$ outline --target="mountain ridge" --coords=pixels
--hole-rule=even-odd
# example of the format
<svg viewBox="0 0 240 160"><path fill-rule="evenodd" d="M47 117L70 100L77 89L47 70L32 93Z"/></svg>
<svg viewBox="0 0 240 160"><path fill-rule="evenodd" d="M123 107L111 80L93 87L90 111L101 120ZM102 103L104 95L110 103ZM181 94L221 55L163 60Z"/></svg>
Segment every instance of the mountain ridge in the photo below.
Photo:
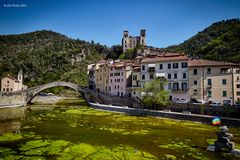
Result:
<svg viewBox="0 0 240 160"><path fill-rule="evenodd" d="M217 22L214 23L182 43L164 48L164 50L168 51L179 52L184 52L190 56L197 57L210 60L224 61L231 62L240 62L240 22L239 18L235 18L235 19L224 20Z"/></svg>

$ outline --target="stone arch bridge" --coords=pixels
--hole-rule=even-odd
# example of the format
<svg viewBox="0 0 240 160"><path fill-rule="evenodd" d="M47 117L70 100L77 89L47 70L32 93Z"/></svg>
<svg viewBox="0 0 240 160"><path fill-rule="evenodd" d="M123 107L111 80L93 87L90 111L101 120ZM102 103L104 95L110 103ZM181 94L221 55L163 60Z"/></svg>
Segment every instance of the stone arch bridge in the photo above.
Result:
<svg viewBox="0 0 240 160"><path fill-rule="evenodd" d="M65 87L70 88L81 94L86 101L89 102L93 102L103 104L108 104L120 106L127 106L136 108L140 108L141 107L141 103L137 100L132 98L125 97L113 96L91 90L78 84L73 83L69 82L54 82L46 84L37 86L20 91L12 92L0 92L0 108L3 107L21 106L25 106L31 102L31 100L41 92L46 89L61 86Z"/></svg>

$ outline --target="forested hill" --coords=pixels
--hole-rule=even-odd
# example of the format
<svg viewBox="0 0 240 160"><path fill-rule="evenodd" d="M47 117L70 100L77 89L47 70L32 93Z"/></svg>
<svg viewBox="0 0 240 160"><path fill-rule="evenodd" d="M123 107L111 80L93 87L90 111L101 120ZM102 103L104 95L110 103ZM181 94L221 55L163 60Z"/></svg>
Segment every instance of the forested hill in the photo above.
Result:
<svg viewBox="0 0 240 160"><path fill-rule="evenodd" d="M211 60L223 61L236 62L240 62L240 20L238 19L230 19L232 20L221 21L213 24L186 41L178 45L170 46L164 49L168 51L180 52L184 52L188 54L189 55Z"/></svg>
<svg viewBox="0 0 240 160"><path fill-rule="evenodd" d="M77 40L71 39L65 36L58 33L51 31L43 30L29 33L14 35L0 35L0 77L1 77L9 73L15 76L19 70L19 69L23 69L25 76L24 83L30 86L60 80L69 81L84 84L86 84L87 78L86 72L88 64L95 62L100 59L105 58L108 53L109 55L110 49L105 46L97 44L94 44L94 42L89 43L81 40Z"/></svg>

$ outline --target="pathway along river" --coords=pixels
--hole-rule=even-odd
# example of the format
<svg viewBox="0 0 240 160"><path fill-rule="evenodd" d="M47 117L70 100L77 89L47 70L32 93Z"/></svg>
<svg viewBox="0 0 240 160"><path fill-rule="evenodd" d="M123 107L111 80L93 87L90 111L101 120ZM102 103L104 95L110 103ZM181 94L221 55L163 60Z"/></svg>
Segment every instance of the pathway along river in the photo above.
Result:
<svg viewBox="0 0 240 160"><path fill-rule="evenodd" d="M239 157L234 157L227 153L215 153L206 151L206 147L217 138L214 132L218 130L219 127L187 121L181 121L152 117L143 117L131 116L123 114L96 110L88 107L82 99L74 105L70 104L52 105L33 105L29 107L25 120L5 122L0 122L0 159L64 159L68 160L75 159L127 159L131 160L144 159L202 159L239 159ZM234 135L233 141L237 143L238 149L240 142L240 128L230 128L230 132Z"/></svg>

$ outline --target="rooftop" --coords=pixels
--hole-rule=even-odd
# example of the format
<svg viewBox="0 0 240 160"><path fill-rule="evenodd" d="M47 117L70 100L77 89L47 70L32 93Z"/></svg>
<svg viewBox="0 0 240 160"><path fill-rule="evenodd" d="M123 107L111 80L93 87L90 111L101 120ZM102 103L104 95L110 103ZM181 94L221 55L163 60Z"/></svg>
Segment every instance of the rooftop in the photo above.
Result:
<svg viewBox="0 0 240 160"><path fill-rule="evenodd" d="M186 55L178 53L172 53L168 52L157 56L151 57L147 57L142 60L141 63L146 63L157 62L172 61L179 61L188 60L188 57Z"/></svg>
<svg viewBox="0 0 240 160"><path fill-rule="evenodd" d="M188 62L188 66L190 67L194 67L209 66L231 66L236 64L233 63L222 62L209 60L200 59L190 59Z"/></svg>

